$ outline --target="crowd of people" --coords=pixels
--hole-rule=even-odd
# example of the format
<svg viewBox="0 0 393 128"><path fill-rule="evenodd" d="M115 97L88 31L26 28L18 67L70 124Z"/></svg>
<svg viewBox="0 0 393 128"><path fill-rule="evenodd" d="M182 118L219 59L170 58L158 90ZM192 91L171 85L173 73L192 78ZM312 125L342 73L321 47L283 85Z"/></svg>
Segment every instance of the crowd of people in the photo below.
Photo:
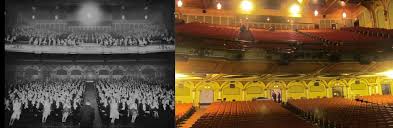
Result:
<svg viewBox="0 0 393 128"><path fill-rule="evenodd" d="M125 118L131 123L136 123L137 118L141 118L158 119L161 117L167 121L168 118L174 110L175 105L174 100L174 90L168 86L165 86L162 81L149 81L143 80L123 79L121 80L100 80L96 85L98 96L98 103L100 107L102 113L103 119L107 119L113 124L121 118Z"/></svg>
<svg viewBox="0 0 393 128"><path fill-rule="evenodd" d="M61 115L61 122L67 122L68 117L78 112L81 105L82 99L82 95L84 92L85 87L83 86L83 82L80 80L38 80L36 81L20 81L12 82L8 91L5 98L5 109L7 113L12 113L10 117L9 126L13 125L15 120L19 120L21 115L25 114L28 115L34 115L34 117L40 117L41 114L41 122L45 123L49 115Z"/></svg>
<svg viewBox="0 0 393 128"><path fill-rule="evenodd" d="M34 26L28 25L21 25L14 28L5 36L5 42L11 44L22 41L27 41L29 45L33 45L38 46L38 45L55 46L78 46L85 43L94 43L103 46L107 47L114 46L145 46L151 44L174 44L174 38L173 33L168 32L168 30L159 25L147 24L137 26L127 31L93 31L89 30L71 31L65 31L46 29L38 28Z"/></svg>

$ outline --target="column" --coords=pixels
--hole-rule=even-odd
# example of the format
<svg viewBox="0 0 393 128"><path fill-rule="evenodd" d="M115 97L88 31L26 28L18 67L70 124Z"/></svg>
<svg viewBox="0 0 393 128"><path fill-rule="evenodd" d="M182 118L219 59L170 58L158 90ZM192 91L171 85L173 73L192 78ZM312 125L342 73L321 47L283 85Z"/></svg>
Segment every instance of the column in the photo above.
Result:
<svg viewBox="0 0 393 128"><path fill-rule="evenodd" d="M329 98L330 97L329 92L331 92L330 88L331 89L332 88L327 87L326 90L326 97Z"/></svg>
<svg viewBox="0 0 393 128"><path fill-rule="evenodd" d="M242 99L244 102L245 98L245 89L240 90L242 91Z"/></svg>
<svg viewBox="0 0 393 128"><path fill-rule="evenodd" d="M306 98L309 99L310 98L309 93L309 88L306 88Z"/></svg>
<svg viewBox="0 0 393 128"><path fill-rule="evenodd" d="M218 92L218 99L222 99L222 89L219 89Z"/></svg>
<svg viewBox="0 0 393 128"><path fill-rule="evenodd" d="M195 96L196 94L195 89L192 89L192 96L191 94L192 98L193 104L195 104Z"/></svg>

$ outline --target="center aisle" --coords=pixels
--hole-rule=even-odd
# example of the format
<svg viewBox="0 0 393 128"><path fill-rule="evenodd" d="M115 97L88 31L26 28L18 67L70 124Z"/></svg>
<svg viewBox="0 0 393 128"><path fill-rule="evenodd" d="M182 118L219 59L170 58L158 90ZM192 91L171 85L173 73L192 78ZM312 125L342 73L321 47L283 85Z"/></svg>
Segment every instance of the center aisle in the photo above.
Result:
<svg viewBox="0 0 393 128"><path fill-rule="evenodd" d="M95 110L95 118L93 126L95 128L99 128L103 127L102 121L98 110L98 105L96 101L97 97L97 89L96 91L95 87L93 83L86 83L85 95L84 96L84 101L90 101L91 105Z"/></svg>

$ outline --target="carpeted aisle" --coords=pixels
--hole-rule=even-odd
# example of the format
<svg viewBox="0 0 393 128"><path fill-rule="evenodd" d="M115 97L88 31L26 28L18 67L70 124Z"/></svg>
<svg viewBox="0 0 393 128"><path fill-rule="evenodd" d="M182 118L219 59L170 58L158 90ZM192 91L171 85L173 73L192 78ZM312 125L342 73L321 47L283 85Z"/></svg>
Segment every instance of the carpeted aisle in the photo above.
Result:
<svg viewBox="0 0 393 128"><path fill-rule="evenodd" d="M94 83L86 83L86 89L84 93L85 93L84 97L84 101L88 100L89 102L90 100L91 105L95 110L95 118L93 126L95 128L99 128L103 127L102 121L100 116L99 113L98 105L96 101L97 97L97 93L95 88Z"/></svg>

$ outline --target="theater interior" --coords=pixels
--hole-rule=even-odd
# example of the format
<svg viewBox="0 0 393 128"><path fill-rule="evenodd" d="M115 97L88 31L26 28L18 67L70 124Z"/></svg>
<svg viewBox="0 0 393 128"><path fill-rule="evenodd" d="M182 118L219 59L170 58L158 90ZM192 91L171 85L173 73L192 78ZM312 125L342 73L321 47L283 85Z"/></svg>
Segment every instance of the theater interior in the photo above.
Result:
<svg viewBox="0 0 393 128"><path fill-rule="evenodd" d="M9 128L108 128L141 128L174 127L174 123L167 120L173 120L174 106L174 50L173 5L169 0L154 1L150 0L4 0L5 36L3 41L4 51L4 102L4 124L0 127Z"/></svg>
<svg viewBox="0 0 393 128"><path fill-rule="evenodd" d="M393 0L388 0L176 0L176 28L176 79L175 83L176 117L176 126L182 128L203 128L207 127L244 128L272 127L285 128L384 128L393 127L393 114L392 110L393 100L392 92L393 78Z"/></svg>

